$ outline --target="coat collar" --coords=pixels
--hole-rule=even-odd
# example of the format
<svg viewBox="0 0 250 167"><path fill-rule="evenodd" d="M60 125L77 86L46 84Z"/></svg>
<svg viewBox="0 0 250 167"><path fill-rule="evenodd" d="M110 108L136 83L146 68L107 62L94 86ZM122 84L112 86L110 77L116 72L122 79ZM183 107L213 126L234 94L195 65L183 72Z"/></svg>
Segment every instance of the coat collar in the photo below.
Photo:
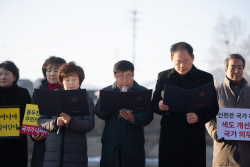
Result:
<svg viewBox="0 0 250 167"><path fill-rule="evenodd" d="M190 76L195 77L197 73L197 68L193 65L191 69L185 76ZM180 75L175 69L176 68L172 68L171 73L170 71L170 76L173 75L181 76Z"/></svg>
<svg viewBox="0 0 250 167"><path fill-rule="evenodd" d="M42 81L42 85L38 88L41 89L48 89L48 84L47 80L43 80L45 81Z"/></svg>
<svg viewBox="0 0 250 167"><path fill-rule="evenodd" d="M11 86L7 88L1 88L0 86L0 94L6 94L14 92L18 87L19 86L15 83L13 83L12 86Z"/></svg>
<svg viewBox="0 0 250 167"><path fill-rule="evenodd" d="M245 78L242 78L240 85L241 83L241 89L245 87L248 83ZM231 91L230 85L230 81L226 76L224 79L224 83Z"/></svg>
<svg viewBox="0 0 250 167"><path fill-rule="evenodd" d="M140 87L138 83L134 80L133 79L133 83L131 88L129 89L134 90L140 90ZM116 83L115 81L112 85L112 89L115 90L119 89L119 88Z"/></svg>

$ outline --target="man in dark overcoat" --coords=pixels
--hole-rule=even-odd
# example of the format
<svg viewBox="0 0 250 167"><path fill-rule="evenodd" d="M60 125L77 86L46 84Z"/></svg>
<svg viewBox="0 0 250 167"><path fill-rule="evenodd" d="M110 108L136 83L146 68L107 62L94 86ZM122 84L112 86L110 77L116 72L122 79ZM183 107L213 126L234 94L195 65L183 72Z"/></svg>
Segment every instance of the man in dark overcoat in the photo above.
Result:
<svg viewBox="0 0 250 167"><path fill-rule="evenodd" d="M206 152L205 129L205 123L209 121L216 116L219 109L215 89L213 86L213 93L211 106L197 111L185 114L171 110L168 106L163 104L161 93L164 89L164 85L168 85L191 90L212 82L213 82L213 75L198 69L192 64L194 60L193 49L188 43L180 42L171 46L171 60L174 66L174 68L163 71L158 74L158 78L152 102L152 109L156 114L162 115L159 148L159 167L205 167L206 165ZM182 105L182 101L179 101L179 105Z"/></svg>
<svg viewBox="0 0 250 167"><path fill-rule="evenodd" d="M143 127L147 126L153 119L153 113L151 110L147 111L143 111L130 113L128 110L122 111L122 109L116 113L109 112L99 111L99 107L100 103L98 99L95 109L95 114L101 119L105 120L105 125L103 133L101 140L102 144L102 152L100 164L101 167L145 167L145 152L144 145L145 141L144 136L144 131ZM119 92L129 92L143 90L148 90L141 86L133 79L134 75L134 67L132 63L128 61L123 60L116 63L113 70L114 74L115 82L111 85L103 89L103 90ZM126 89L121 88L126 85Z"/></svg>

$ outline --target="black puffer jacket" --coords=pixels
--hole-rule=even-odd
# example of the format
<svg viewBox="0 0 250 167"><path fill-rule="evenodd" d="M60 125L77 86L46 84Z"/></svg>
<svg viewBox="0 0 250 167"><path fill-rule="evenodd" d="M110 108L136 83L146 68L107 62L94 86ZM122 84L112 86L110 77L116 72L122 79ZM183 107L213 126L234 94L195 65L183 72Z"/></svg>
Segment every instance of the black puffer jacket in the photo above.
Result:
<svg viewBox="0 0 250 167"><path fill-rule="evenodd" d="M46 167L88 167L87 144L86 133L90 131L94 128L94 104L92 99L88 96L88 101L90 116L84 116L72 117L70 124L68 126L64 126L62 135L57 135L57 130L58 128L56 124L57 122L57 116L50 116L40 115L38 120L38 124L41 129L49 131L49 134L45 142L45 146L46 150L44 157L44 161L43 166Z"/></svg>

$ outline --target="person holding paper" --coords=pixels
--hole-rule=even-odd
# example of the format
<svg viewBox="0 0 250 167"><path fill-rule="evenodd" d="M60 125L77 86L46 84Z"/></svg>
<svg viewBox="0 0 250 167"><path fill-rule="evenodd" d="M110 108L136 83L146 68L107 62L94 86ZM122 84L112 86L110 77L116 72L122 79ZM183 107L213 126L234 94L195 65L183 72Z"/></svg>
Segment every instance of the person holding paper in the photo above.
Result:
<svg viewBox="0 0 250 167"><path fill-rule="evenodd" d="M145 167L145 158L144 141L145 143L144 135L144 131L143 127L147 126L153 119L153 113L151 110L147 111L133 112L132 114L129 110L121 108L119 112L115 113L113 112L109 112L99 111L100 102L99 99L95 107L95 114L101 119L105 120L105 125L101 141L102 143L102 152L100 164L101 167ZM146 88L141 86L133 79L134 75L134 65L130 62L125 60L121 60L115 64L113 69L115 82L111 85L102 89L107 91L124 92L124 93L129 92L143 90L147 90Z"/></svg>
<svg viewBox="0 0 250 167"><path fill-rule="evenodd" d="M30 98L31 100L29 93L27 89L19 87L17 84L17 82L19 78L19 70L15 64L13 62L9 61L5 61L0 64L0 106L2 106L19 105L20 109L20 120L20 124L22 123L25 111L25 108L26 104L30 103ZM20 134L20 138L16 139L1 139L0 137L0 166L2 167L13 166L27 167L28 158L27 141L27 135L24 134Z"/></svg>
<svg viewBox="0 0 250 167"><path fill-rule="evenodd" d="M61 86L58 81L58 68L59 70L59 66L67 62L65 60L59 57L51 56L46 60L42 66L42 71L44 78L43 82L42 80L42 85L38 88L41 89L45 89L54 90L58 88L61 88ZM43 165L45 149L45 144L46 136L38 134L39 135L30 135L32 140L34 141L32 156L31 163L31 167L42 167ZM34 92L31 100L31 104L37 104L37 101L35 93Z"/></svg>
<svg viewBox="0 0 250 167"><path fill-rule="evenodd" d="M217 96L220 108L239 108L250 109L250 87L247 82L243 75L244 69L246 65L245 59L239 54L232 54L227 58L226 58L224 62L224 66L225 74L224 82L216 86ZM208 132L214 141L213 162L213 167L223 166L246 167L250 167L250 141L232 140L224 140L224 138L218 138L217 131L217 121L216 117L208 122L206 126Z"/></svg>
<svg viewBox="0 0 250 167"><path fill-rule="evenodd" d="M206 167L206 152L205 129L205 123L209 121L217 115L219 109L215 89L213 85L212 105L206 108L188 113L182 112L178 112L173 110L163 103L163 99L161 95L165 85L173 86L190 90L200 87L209 83L213 82L213 75L198 69L193 65L194 58L193 49L187 42L179 42L171 46L171 58L174 68L163 71L158 74L158 78L153 96L152 105L152 109L156 114L162 115L159 148L159 167L182 167L186 166L199 167ZM180 106L187 99L180 97L179 104Z"/></svg>
<svg viewBox="0 0 250 167"><path fill-rule="evenodd" d="M78 116L72 117L65 113L61 113L59 117L57 116L52 116L40 115L38 120L38 124L41 129L49 131L49 134L45 142L46 150L44 157L43 167L57 167L61 166L80 167L88 167L87 144L86 133L91 131L94 127L94 102L89 96L87 97L90 116ZM58 80L61 85L63 90L73 90L80 89L80 86L85 77L83 69L79 66L78 66L73 62L62 64L58 71ZM62 125L62 134L57 134L58 127Z"/></svg>

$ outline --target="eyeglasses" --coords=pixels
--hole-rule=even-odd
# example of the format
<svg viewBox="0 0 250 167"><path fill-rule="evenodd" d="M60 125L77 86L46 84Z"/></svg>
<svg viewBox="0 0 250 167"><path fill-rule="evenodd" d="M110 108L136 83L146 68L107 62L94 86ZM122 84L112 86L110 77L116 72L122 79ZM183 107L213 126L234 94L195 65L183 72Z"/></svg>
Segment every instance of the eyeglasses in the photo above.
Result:
<svg viewBox="0 0 250 167"><path fill-rule="evenodd" d="M120 80L126 79L127 80L133 77L132 75L128 75L124 77L122 76L115 76Z"/></svg>

